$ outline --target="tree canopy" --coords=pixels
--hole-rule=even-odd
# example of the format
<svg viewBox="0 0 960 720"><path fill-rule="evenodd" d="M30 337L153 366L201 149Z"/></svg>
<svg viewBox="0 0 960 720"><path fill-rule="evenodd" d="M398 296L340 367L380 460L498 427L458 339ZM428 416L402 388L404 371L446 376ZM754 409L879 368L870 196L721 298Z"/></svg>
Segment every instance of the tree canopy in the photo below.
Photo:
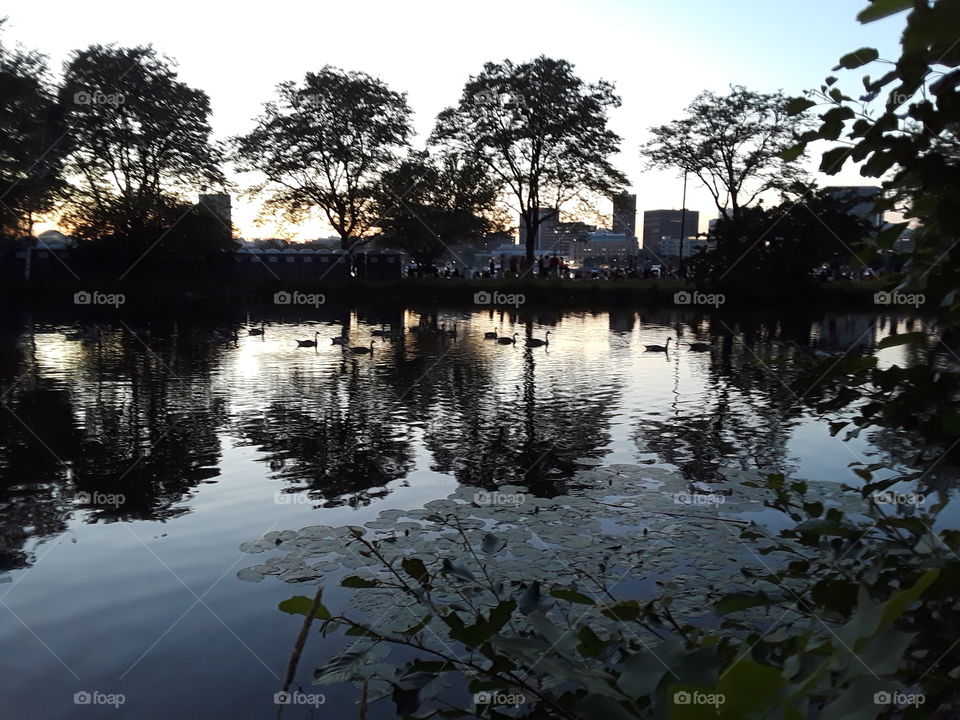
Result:
<svg viewBox="0 0 960 720"><path fill-rule="evenodd" d="M431 142L480 158L496 179L509 203L519 214L526 233L526 253L528 262L532 262L537 231L541 223L550 218L538 212L540 208L557 209L584 192L610 194L626 184L626 177L611 164L611 156L618 151L621 138L608 127L608 111L620 105L620 100L609 82L586 83L574 73L574 66L567 61L540 56L529 62L486 63L482 72L467 81L458 104L440 112Z"/></svg>
<svg viewBox="0 0 960 720"><path fill-rule="evenodd" d="M377 241L383 245L404 250L421 263L425 264L433 261L456 245L478 240L498 227L496 220L497 183L489 174L486 166L475 158L446 153L431 155L427 150L412 153L397 166L384 174L375 197L374 210L378 216L377 227L381 230Z"/></svg>
<svg viewBox="0 0 960 720"><path fill-rule="evenodd" d="M70 135L67 174L70 184L64 217L80 238L111 238L153 243L155 230L175 223L188 194L205 185L223 185L222 154L211 139L210 104L207 94L180 81L171 62L150 47L123 48L114 46L95 45L75 53L67 65L60 95Z"/></svg>
<svg viewBox="0 0 960 720"><path fill-rule="evenodd" d="M652 169L675 169L697 176L707 189L722 217L736 217L742 208L751 204L766 191L789 187L803 176L795 157L785 158L781 153L796 144L801 119L788 113L788 100L780 93L768 94L751 91L735 84L728 95L719 95L707 90L696 97L687 109L685 117L650 130L653 136L640 150Z"/></svg>
<svg viewBox="0 0 960 720"><path fill-rule="evenodd" d="M5 46L0 38L0 157L0 235L14 238L31 234L34 217L53 208L57 191L62 187L61 172L64 131L60 110L49 82L45 57L34 52Z"/></svg>
<svg viewBox="0 0 960 720"><path fill-rule="evenodd" d="M327 65L317 73L307 73L302 83L286 82L278 86L276 99L267 103L252 132L233 140L238 170L258 173L264 178L251 189L254 194L266 193L265 213L278 215L292 222L303 221L320 212L340 237L343 249L349 249L373 228L377 219L373 206L375 189L382 173L394 165L400 152L407 147L412 130L410 124L411 111L404 94L393 91L382 81L361 72L348 72Z"/></svg>

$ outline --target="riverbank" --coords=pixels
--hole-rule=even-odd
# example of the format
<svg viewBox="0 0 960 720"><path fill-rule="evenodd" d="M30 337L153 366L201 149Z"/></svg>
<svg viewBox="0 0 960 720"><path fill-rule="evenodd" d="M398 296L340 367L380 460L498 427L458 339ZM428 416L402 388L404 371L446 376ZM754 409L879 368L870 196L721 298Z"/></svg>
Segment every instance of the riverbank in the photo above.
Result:
<svg viewBox="0 0 960 720"><path fill-rule="evenodd" d="M242 284L217 278L214 273L202 283L188 277L141 277L135 282L97 278L40 283L7 282L0 291L4 300L48 304L97 304L98 296L121 296L123 306L188 305L213 302L285 305L297 304L389 302L441 302L445 304L510 308L525 306L586 307L616 305L666 307L671 306L715 311L721 308L796 307L798 302L811 309L878 309L874 294L884 287L880 281L856 283L832 282L811 287L800 296L796 292L761 291L751 288L716 288L674 279L571 280L519 278L501 279L425 278L384 281L271 282Z"/></svg>

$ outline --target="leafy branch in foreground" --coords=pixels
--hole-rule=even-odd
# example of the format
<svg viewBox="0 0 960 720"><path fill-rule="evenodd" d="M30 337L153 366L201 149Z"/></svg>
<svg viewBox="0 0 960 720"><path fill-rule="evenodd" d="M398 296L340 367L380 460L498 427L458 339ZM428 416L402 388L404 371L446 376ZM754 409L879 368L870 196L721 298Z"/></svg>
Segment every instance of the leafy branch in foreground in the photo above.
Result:
<svg viewBox="0 0 960 720"><path fill-rule="evenodd" d="M395 607L403 611L376 623L319 608L324 636L341 629L356 643L315 671L315 685L354 681L375 699L392 697L399 716L592 718L602 713L619 718L660 717L900 717L898 708L883 699L905 699L929 711L950 711L957 692L960 657L952 644L959 628L956 607L960 540L956 533L931 531L941 506L932 506L932 516L901 505L892 513L876 501L873 486L863 491L865 520L809 496L807 484L772 475L755 484L771 495L766 505L783 513L796 524L772 537L753 524L741 532L769 573L747 573L749 590L719 593L710 621L693 623L673 611L669 584L653 599L625 599L617 593L616 558L591 562L575 559L575 582L553 582L531 562L519 577L512 557L511 531L487 532L470 516L470 506L425 516L430 539L442 551L426 554L410 529L378 537L361 527L350 528L343 542L354 551L363 572L344 577L340 585L377 599L369 608ZM285 602L286 612L308 613L307 597ZM399 649L402 659L385 663L391 648Z"/></svg>

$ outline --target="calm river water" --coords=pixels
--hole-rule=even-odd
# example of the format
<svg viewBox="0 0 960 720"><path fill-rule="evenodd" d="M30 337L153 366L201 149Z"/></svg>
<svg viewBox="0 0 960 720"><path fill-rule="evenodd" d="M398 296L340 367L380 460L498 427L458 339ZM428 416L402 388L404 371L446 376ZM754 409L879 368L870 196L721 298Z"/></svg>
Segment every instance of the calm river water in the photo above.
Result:
<svg viewBox="0 0 960 720"><path fill-rule="evenodd" d="M808 351L867 353L889 332L910 330L908 321L880 314L846 314L800 319L674 311L554 312L395 307L358 309L329 307L278 314L241 308L169 318L111 315L108 308L79 320L43 309L8 311L0 317L0 588L0 717L276 717L273 693L280 688L300 619L276 611L277 602L304 590L281 582L245 583L235 573L250 560L237 547L273 529L364 523L386 508L417 508L465 483L486 487L518 481L541 495L568 491L576 460L590 456L606 463L646 463L680 471L692 481L722 482L721 467L787 471L797 477L855 483L850 462L901 462L909 448L893 434L876 430L847 441L830 435L827 418L811 409L817 388L796 387ZM326 703L313 717L356 717L349 688L326 688ZM123 707L74 704L77 692L123 693ZM324 659L309 645L298 678L308 688L309 671ZM899 346L879 353L882 364L911 362ZM527 349L523 337L543 338L550 331L548 346ZM483 337L492 331L518 339L516 346ZM289 707L285 717L310 717L310 709ZM709 342L714 349L697 353L684 343ZM668 353L644 350L672 338ZM386 325L399 331L394 337L376 337ZM319 333L318 347L295 347ZM354 354L348 348L370 346L373 354ZM346 349L331 340L346 335Z"/></svg>

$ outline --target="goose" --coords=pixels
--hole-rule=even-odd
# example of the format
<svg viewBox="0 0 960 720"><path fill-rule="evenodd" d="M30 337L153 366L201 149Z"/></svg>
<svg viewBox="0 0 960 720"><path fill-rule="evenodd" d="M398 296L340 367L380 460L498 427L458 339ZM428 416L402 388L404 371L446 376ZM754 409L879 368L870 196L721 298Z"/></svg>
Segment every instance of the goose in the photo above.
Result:
<svg viewBox="0 0 960 720"><path fill-rule="evenodd" d="M664 346L658 345L645 345L645 350L649 352L667 352L669 344L672 338L668 338Z"/></svg>
<svg viewBox="0 0 960 720"><path fill-rule="evenodd" d="M455 338L458 336L457 323L454 323L452 330L443 330L443 333L447 336Z"/></svg>
<svg viewBox="0 0 960 720"><path fill-rule="evenodd" d="M297 346L300 347L317 347L317 339L319 336L319 332L315 332L314 340L296 340Z"/></svg>
<svg viewBox="0 0 960 720"><path fill-rule="evenodd" d="M248 335L253 336L264 336L265 324L263 322L259 328L252 328L248 330Z"/></svg>
<svg viewBox="0 0 960 720"><path fill-rule="evenodd" d="M374 341L371 341L369 347L365 346L358 346L350 347L351 353L356 354L369 354L373 353Z"/></svg>
<svg viewBox="0 0 960 720"><path fill-rule="evenodd" d="M714 349L712 345L708 343L700 342L695 342L691 343L686 343L692 351L699 352L704 352L709 351Z"/></svg>
<svg viewBox="0 0 960 720"><path fill-rule="evenodd" d="M547 331L543 340L535 338L526 338L526 345L529 347L534 347L547 346L549 342L548 336L550 335L550 331Z"/></svg>
<svg viewBox="0 0 960 720"><path fill-rule="evenodd" d="M497 342L503 345L512 344L516 344L516 338L520 333L514 333L513 337L503 336L497 338Z"/></svg>
<svg viewBox="0 0 960 720"><path fill-rule="evenodd" d="M487 339L497 339L498 337L498 333L496 329L494 331L490 332L485 332L484 334L484 338Z"/></svg>

